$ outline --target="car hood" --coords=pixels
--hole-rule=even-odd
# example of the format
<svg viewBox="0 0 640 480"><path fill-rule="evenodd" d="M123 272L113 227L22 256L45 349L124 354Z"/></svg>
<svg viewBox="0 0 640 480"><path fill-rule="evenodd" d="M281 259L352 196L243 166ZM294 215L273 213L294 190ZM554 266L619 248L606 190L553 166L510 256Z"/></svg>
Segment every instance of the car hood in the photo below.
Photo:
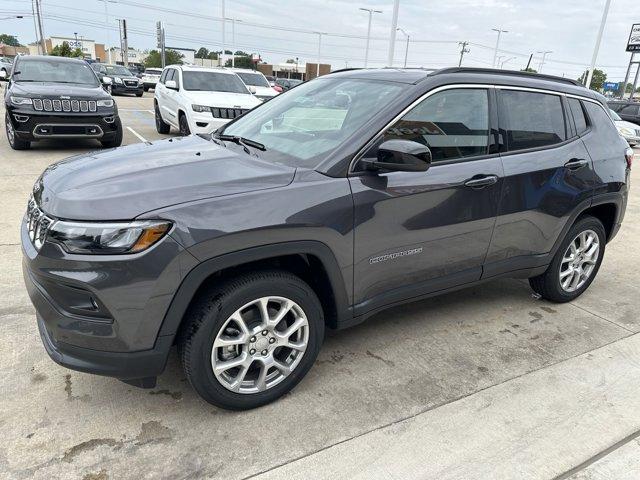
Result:
<svg viewBox="0 0 640 480"><path fill-rule="evenodd" d="M49 98L57 96L67 96L71 98L110 98L109 94L99 85L94 86L79 84L66 84L50 82L28 82L22 83L18 82L14 82L10 89L12 95L19 96L28 96L32 98L44 97Z"/></svg>
<svg viewBox="0 0 640 480"><path fill-rule="evenodd" d="M295 168L270 163L244 153L239 149L228 149L197 136L163 140L153 143L140 143L115 149L75 156L54 164L47 168L34 187L34 196L44 212L55 217L74 220L128 220L150 211L166 206L208 198L236 194L288 185L293 179Z"/></svg>
<svg viewBox="0 0 640 480"><path fill-rule="evenodd" d="M260 96L268 96L270 97L278 95L278 92L271 87L257 86L255 87L256 91L255 95Z"/></svg>
<svg viewBox="0 0 640 480"><path fill-rule="evenodd" d="M225 92L214 92L188 91L188 97L192 102L192 103L211 107L238 108L252 108L260 104L261 101L249 93L245 94Z"/></svg>

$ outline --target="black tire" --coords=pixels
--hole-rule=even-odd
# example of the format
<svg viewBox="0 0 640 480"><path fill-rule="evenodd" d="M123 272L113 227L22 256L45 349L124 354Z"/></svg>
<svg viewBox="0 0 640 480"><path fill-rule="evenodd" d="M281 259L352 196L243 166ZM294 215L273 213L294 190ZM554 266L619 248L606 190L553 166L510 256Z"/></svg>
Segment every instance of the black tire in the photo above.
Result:
<svg viewBox="0 0 640 480"><path fill-rule="evenodd" d="M14 150L26 150L30 148L30 142L17 138L13 125L11 122L8 111L5 115L5 129L9 145Z"/></svg>
<svg viewBox="0 0 640 480"><path fill-rule="evenodd" d="M179 132L181 136L187 136L191 134L190 130L186 116L184 113L180 113L179 120Z"/></svg>
<svg viewBox="0 0 640 480"><path fill-rule="evenodd" d="M100 142L103 148L113 148L121 146L123 138L123 128L121 122L118 117L116 120L117 131L116 129L116 134L111 140L101 141Z"/></svg>
<svg viewBox="0 0 640 480"><path fill-rule="evenodd" d="M595 278L598 272L604 256L606 241L606 233L603 225L600 220L592 216L587 215L579 218L569 231L555 254L551 263L548 268L543 274L529 279L530 287L543 298L552 302L563 303L571 301L580 296L590 285ZM579 234L588 230L592 230L597 234L599 243L599 255L593 270L584 284L573 292L569 292L563 289L560 282L560 272L564 255L570 245Z"/></svg>
<svg viewBox="0 0 640 480"><path fill-rule="evenodd" d="M143 87L144 92L148 92L149 91L149 87Z"/></svg>
<svg viewBox="0 0 640 480"><path fill-rule="evenodd" d="M143 96L143 92L139 92L141 93L136 93L136 97L141 97Z"/></svg>
<svg viewBox="0 0 640 480"><path fill-rule="evenodd" d="M192 303L186 316L179 340L179 350L184 370L190 383L200 396L208 402L219 407L232 410L243 410L255 408L269 403L279 398L297 385L311 368L317 357L324 335L324 320L321 304L313 290L299 278L285 271L269 270L240 275L220 285L215 286L204 292ZM238 309L252 301L265 296L281 296L296 302L302 309L307 317L309 332L307 347L295 369L279 383L258 393L239 393L233 392L222 385L213 372L211 358L213 341L229 317Z"/></svg>
<svg viewBox="0 0 640 480"><path fill-rule="evenodd" d="M161 134L168 134L170 131L170 125L164 122L164 121L161 116L158 105L159 104L155 103L154 112L155 110L155 123L157 132Z"/></svg>

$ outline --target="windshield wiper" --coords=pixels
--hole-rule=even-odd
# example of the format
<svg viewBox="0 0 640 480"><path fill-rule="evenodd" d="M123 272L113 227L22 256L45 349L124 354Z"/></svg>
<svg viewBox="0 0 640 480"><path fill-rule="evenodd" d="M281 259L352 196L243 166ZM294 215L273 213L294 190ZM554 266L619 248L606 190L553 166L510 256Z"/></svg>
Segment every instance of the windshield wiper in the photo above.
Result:
<svg viewBox="0 0 640 480"><path fill-rule="evenodd" d="M266 147L262 144L256 141L243 137L231 135L219 134L215 138L225 141L230 141L242 146L244 150L247 154L251 153L247 146L249 146L262 151L266 151Z"/></svg>

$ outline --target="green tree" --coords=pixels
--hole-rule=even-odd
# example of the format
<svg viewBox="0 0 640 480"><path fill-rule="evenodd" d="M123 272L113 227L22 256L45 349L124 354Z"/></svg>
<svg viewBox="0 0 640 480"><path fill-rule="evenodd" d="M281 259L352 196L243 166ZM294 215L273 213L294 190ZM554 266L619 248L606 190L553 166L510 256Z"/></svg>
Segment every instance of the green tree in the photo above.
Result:
<svg viewBox="0 0 640 480"><path fill-rule="evenodd" d="M83 54L80 48L71 49L68 42L64 41L62 45L58 45L51 50L50 55L54 56L69 57L74 57L83 58Z"/></svg>
<svg viewBox="0 0 640 480"><path fill-rule="evenodd" d="M5 44L10 46L19 47L17 46L22 46L24 45L20 44L16 36L7 34L0 34L0 44Z"/></svg>
<svg viewBox="0 0 640 480"><path fill-rule="evenodd" d="M157 50L150 50L147 56L144 61L145 68L158 68L162 66L162 61L160 52ZM168 49L170 50L165 50L165 65L177 64L181 64L184 56L180 53L174 50Z"/></svg>
<svg viewBox="0 0 640 480"><path fill-rule="evenodd" d="M519 71L533 73L538 73L537 70L530 67L521 70Z"/></svg>
<svg viewBox="0 0 640 480"><path fill-rule="evenodd" d="M603 71L598 69L594 69L590 87L589 88L593 90L601 91L605 82L607 78L607 74ZM584 84L588 74L588 69L577 79L580 83Z"/></svg>
<svg viewBox="0 0 640 480"><path fill-rule="evenodd" d="M195 58L199 58L204 59L208 58L210 53L208 49L204 47L202 47L196 52L195 57Z"/></svg>
<svg viewBox="0 0 640 480"><path fill-rule="evenodd" d="M250 56L245 55L243 56L237 56L235 59L235 67L238 68L253 69L254 65L252 61ZM225 67L232 67L232 60L228 59L225 63Z"/></svg>
<svg viewBox="0 0 640 480"><path fill-rule="evenodd" d="M217 60L220 52L212 51L208 54L207 58L213 60Z"/></svg>

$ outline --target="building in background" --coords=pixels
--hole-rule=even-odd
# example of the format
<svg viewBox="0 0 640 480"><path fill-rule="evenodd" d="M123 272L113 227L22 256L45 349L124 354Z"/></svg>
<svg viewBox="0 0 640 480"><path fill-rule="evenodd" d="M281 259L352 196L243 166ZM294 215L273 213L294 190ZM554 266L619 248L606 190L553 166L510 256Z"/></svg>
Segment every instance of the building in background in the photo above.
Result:
<svg viewBox="0 0 640 480"><path fill-rule="evenodd" d="M128 53L128 62L130 65L141 66L143 65L144 61L148 55L146 52L130 47L129 46ZM112 62L120 65L124 65L124 61L121 48L117 47L113 47L111 50L111 56Z"/></svg>
<svg viewBox="0 0 640 480"><path fill-rule="evenodd" d="M22 55L29 54L29 47L16 47L4 44L5 43L0 43L0 57L7 57L12 58L18 55Z"/></svg>
<svg viewBox="0 0 640 480"><path fill-rule="evenodd" d="M66 41L72 49L78 48L82 51L84 58L102 62L107 61L105 48L103 44L99 44L92 40L79 37L52 37L45 39L45 47L48 54L57 46L61 46ZM38 43L35 42L28 45L29 54L34 55L40 54L39 53Z"/></svg>

